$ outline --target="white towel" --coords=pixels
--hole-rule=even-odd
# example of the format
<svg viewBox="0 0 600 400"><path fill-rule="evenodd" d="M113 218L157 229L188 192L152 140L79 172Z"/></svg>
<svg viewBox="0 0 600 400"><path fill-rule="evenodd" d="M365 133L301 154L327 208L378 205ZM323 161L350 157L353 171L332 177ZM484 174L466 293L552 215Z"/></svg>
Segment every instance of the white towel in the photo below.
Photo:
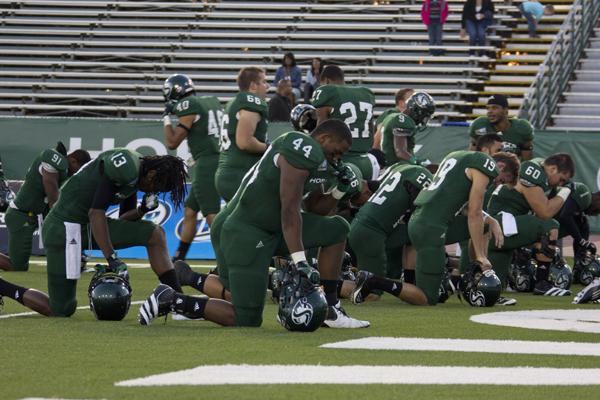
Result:
<svg viewBox="0 0 600 400"><path fill-rule="evenodd" d="M38 228L38 240L39 248L42 249L44 248L42 236L43 222L43 215L41 214L37 214Z"/></svg>
<svg viewBox="0 0 600 400"><path fill-rule="evenodd" d="M503 212L499 212L502 214L502 225L504 236L509 237L518 234L518 230L515 218L512 214L505 212L501 211Z"/></svg>
<svg viewBox="0 0 600 400"><path fill-rule="evenodd" d="M66 278L69 279L76 280L80 278L81 274L81 255L82 251L81 234L81 228L80 224L67 222L64 222L65 228L65 235L66 239L65 248L66 274Z"/></svg>

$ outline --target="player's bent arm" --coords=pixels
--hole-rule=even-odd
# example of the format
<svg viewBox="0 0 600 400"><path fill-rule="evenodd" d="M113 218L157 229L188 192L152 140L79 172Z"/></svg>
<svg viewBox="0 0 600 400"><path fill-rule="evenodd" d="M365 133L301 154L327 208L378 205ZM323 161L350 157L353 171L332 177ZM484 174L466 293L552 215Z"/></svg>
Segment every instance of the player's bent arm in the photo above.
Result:
<svg viewBox="0 0 600 400"><path fill-rule="evenodd" d="M281 153L277 159L277 164L280 170L280 191L282 232L290 253L293 253L304 250L302 239L302 218L300 213L304 184L309 175L309 171L296 168L289 164Z"/></svg>
<svg viewBox="0 0 600 400"><path fill-rule="evenodd" d="M485 255L485 248L487 244L484 235L483 200L486 188L489 182L489 177L484 174L480 171L472 168L467 168L467 176L471 179L472 183L469 195L467 212L469 233L472 241L476 259L482 263L482 269L488 269L491 267Z"/></svg>
<svg viewBox="0 0 600 400"><path fill-rule="evenodd" d="M42 168L42 181L45 193L50 207L54 205L58 199L59 195L59 173L50 172Z"/></svg>
<svg viewBox="0 0 600 400"><path fill-rule="evenodd" d="M167 147L171 150L175 150L187 136L198 114L191 114L179 117L179 124L174 128L170 125L165 125L164 128L165 140Z"/></svg>
<svg viewBox="0 0 600 400"><path fill-rule="evenodd" d="M120 202L119 209L119 219L130 221L135 221L139 220L142 216L138 210L137 203L137 196L138 195L134 194Z"/></svg>
<svg viewBox="0 0 600 400"><path fill-rule="evenodd" d="M304 209L309 212L319 215L325 216L332 215L334 212L338 203L338 201L330 195L317 190L310 193L308 195L304 200Z"/></svg>
<svg viewBox="0 0 600 400"><path fill-rule="evenodd" d="M382 128L382 124L378 124L380 125L377 125L376 131L373 137L373 143L372 148L375 149L381 150L381 138L382 134L381 130Z"/></svg>
<svg viewBox="0 0 600 400"><path fill-rule="evenodd" d="M559 196L549 199L546 196L542 188L538 186L527 187L518 182L517 185L517 190L523 194L526 200L535 214L542 219L550 219L559 212L564 202L563 198Z"/></svg>
<svg viewBox="0 0 600 400"><path fill-rule="evenodd" d="M100 182L97 188L90 208L88 214L91 229L94 239L105 258L109 258L114 253L114 249L111 242L108 227L106 215L106 211L110 205L118 190L115 185L110 182L108 178L103 177Z"/></svg>
<svg viewBox="0 0 600 400"><path fill-rule="evenodd" d="M239 118L235 135L236 146L241 150L252 153L264 153L267 147L265 143L260 142L254 135L258 124L262 116L258 113L246 110L239 110Z"/></svg>
<svg viewBox="0 0 600 400"><path fill-rule="evenodd" d="M316 109L317 117L317 125L323 122L328 119L333 109L333 108L328 106L324 106Z"/></svg>
<svg viewBox="0 0 600 400"><path fill-rule="evenodd" d="M394 135L393 140L394 138L394 152L396 156L400 159L407 161L411 159L412 155L407 149L407 140L406 136L400 136Z"/></svg>

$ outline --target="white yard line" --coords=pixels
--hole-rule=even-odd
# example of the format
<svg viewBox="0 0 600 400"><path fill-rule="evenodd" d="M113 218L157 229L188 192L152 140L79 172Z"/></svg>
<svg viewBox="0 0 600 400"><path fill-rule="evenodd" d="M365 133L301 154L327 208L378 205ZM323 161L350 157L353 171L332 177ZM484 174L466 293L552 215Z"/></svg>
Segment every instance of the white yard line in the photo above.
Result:
<svg viewBox="0 0 600 400"><path fill-rule="evenodd" d="M36 312L21 312L23 313L5 314L0 315L0 319L4 319L18 317L36 315L42 316ZM89 305L83 305L85 306L81 306L77 307L77 310L88 309L89 309ZM142 301L133 301L132 300L131 305L136 305L141 304L144 302Z"/></svg>
<svg viewBox="0 0 600 400"><path fill-rule="evenodd" d="M548 310L537 310L515 311L488 313L476 315L470 317L471 321L485 324L534 329L547 330L570 331L593 333L600 333L600 306L593 309L574 309L566 310L562 309Z"/></svg>
<svg viewBox="0 0 600 400"><path fill-rule="evenodd" d="M425 385L440 384L459 384L472 385L475 377L489 377L485 379L476 379L479 385L600 385L600 369L541 368L523 367L492 368L486 367L465 367L391 366L354 365L344 366L301 365L208 365L190 369L117 382L116 386L134 387L141 386L212 385L253 384L333 384L337 385L376 384L421 384Z"/></svg>

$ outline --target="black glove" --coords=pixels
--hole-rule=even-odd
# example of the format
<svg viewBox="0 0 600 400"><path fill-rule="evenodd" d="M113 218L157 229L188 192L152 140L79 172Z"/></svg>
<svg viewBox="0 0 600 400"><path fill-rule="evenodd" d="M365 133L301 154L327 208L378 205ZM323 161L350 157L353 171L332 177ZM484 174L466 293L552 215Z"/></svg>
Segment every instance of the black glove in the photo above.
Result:
<svg viewBox="0 0 600 400"><path fill-rule="evenodd" d="M114 254L107 258L108 265L107 272L111 272L115 273L124 278L128 280L129 276L128 275L128 266Z"/></svg>
<svg viewBox="0 0 600 400"><path fill-rule="evenodd" d="M315 268L309 265L307 261L301 261L295 264L296 269L300 275L307 278L311 283L315 284L319 284L320 280L320 275L319 271Z"/></svg>
<svg viewBox="0 0 600 400"><path fill-rule="evenodd" d="M175 102L171 101L169 101L165 103L165 108L163 113L163 117L169 115L173 114L173 111L175 107Z"/></svg>
<svg viewBox="0 0 600 400"><path fill-rule="evenodd" d="M141 201L141 203L139 207L139 211L141 215L143 215L150 211L155 210L159 205L158 196L154 193L145 193Z"/></svg>

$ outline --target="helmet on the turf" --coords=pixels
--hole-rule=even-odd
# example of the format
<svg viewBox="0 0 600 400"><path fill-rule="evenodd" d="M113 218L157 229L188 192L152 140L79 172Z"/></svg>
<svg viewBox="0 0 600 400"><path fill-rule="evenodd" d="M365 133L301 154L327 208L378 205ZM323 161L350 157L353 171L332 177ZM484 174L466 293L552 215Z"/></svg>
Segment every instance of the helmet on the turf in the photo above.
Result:
<svg viewBox="0 0 600 400"><path fill-rule="evenodd" d="M565 290L570 288L573 278L571 267L560 258L557 262L552 262L549 271L549 280L554 286Z"/></svg>
<svg viewBox="0 0 600 400"><path fill-rule="evenodd" d="M416 125L423 127L425 127L435 111L435 103L432 97L428 94L424 92L414 92L406 102L406 109L404 113L412 118Z"/></svg>
<svg viewBox="0 0 600 400"><path fill-rule="evenodd" d="M285 272L284 281L281 287L279 302L278 320L287 330L311 332L319 328L326 318L328 310L327 302L322 289L318 286L312 283L306 278L300 275L291 268Z"/></svg>
<svg viewBox="0 0 600 400"><path fill-rule="evenodd" d="M463 298L472 306L481 307L490 307L494 305L500 296L502 286L500 281L493 270L487 270L482 272L479 264L473 263L463 275L460 286Z"/></svg>
<svg viewBox="0 0 600 400"><path fill-rule="evenodd" d="M587 286L596 278L600 278L600 259L595 255L588 251L585 251L583 254L575 259L575 264L573 270L573 279L577 284L577 282Z"/></svg>
<svg viewBox="0 0 600 400"><path fill-rule="evenodd" d="M508 277L508 283L511 288L519 292L529 292L533 291L535 284L535 273L536 263L532 256L532 251L528 248L522 248L515 250Z"/></svg>
<svg viewBox="0 0 600 400"><path fill-rule="evenodd" d="M290 119L295 130L306 133L310 133L313 129L314 130L317 124L317 116L315 107L309 104L299 104L292 109L290 115Z"/></svg>
<svg viewBox="0 0 600 400"><path fill-rule="evenodd" d="M127 280L114 273L101 273L94 276L91 281L88 290L90 308L97 320L112 320L116 321L121 320L126 316L130 306L132 290Z"/></svg>
<svg viewBox="0 0 600 400"><path fill-rule="evenodd" d="M186 75L180 74L174 74L166 79L163 85L163 94L166 101L177 101L184 97L188 94L194 92L194 88L192 80Z"/></svg>

